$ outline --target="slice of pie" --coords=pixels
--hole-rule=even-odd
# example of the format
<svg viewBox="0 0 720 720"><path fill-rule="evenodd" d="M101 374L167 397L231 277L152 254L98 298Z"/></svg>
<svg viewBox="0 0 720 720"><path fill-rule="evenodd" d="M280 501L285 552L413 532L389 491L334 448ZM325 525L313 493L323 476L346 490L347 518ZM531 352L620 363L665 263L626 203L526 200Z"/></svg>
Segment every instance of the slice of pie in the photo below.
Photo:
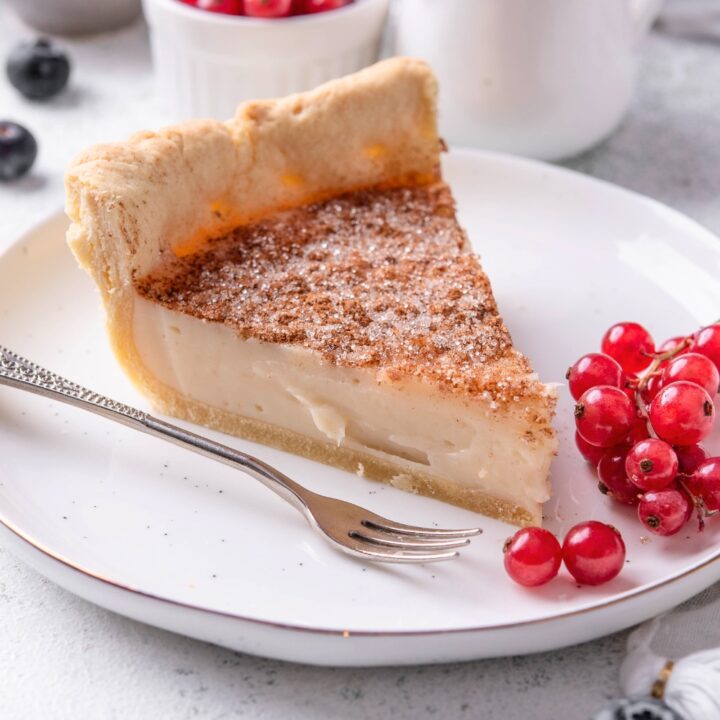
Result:
<svg viewBox="0 0 720 720"><path fill-rule="evenodd" d="M309 92L278 100L245 103L230 122L198 121L135 136L127 142L93 148L76 160L67 173L69 245L101 289L111 343L123 369L159 411L281 449L518 524L540 523L542 505L549 497L548 471L557 444L550 424L556 397L514 347L496 307L489 282L456 219L452 193L440 178L435 79L423 62L395 58Z"/></svg>

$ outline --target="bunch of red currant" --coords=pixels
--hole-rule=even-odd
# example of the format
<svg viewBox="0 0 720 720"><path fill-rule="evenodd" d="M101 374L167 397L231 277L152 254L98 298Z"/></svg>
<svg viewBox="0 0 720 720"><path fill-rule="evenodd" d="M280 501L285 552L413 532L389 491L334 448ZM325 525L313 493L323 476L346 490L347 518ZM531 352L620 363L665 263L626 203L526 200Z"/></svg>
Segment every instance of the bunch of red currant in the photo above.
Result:
<svg viewBox="0 0 720 720"><path fill-rule="evenodd" d="M603 336L601 352L584 355L568 370L567 377L571 394L575 400L576 444L583 457L597 468L600 490L615 501L637 506L638 517L647 530L660 535L675 535L695 513L701 530L706 518L720 512L720 457L709 458L701 443L711 433L716 415L714 400L720 388L720 321L688 336L671 338L657 348L647 330L635 323L623 322L612 326Z"/></svg>
<svg viewBox="0 0 720 720"><path fill-rule="evenodd" d="M354 0L181 0L179 1L207 11L225 14L243 16L269 18L276 18L294 15L304 15L322 12L339 8L351 3Z"/></svg>

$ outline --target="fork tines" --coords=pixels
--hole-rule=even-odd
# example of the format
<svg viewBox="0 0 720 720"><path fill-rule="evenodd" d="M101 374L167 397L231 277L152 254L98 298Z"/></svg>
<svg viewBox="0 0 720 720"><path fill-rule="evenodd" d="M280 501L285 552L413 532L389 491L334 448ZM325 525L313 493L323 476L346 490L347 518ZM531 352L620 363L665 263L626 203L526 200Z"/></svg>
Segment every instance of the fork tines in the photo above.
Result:
<svg viewBox="0 0 720 720"><path fill-rule="evenodd" d="M459 556L457 550L468 545L471 537L478 535L483 531L479 528L457 529L426 528L401 524L381 518L362 520L361 528L348 533L354 541L352 550L370 559L400 562L424 563L449 559Z"/></svg>

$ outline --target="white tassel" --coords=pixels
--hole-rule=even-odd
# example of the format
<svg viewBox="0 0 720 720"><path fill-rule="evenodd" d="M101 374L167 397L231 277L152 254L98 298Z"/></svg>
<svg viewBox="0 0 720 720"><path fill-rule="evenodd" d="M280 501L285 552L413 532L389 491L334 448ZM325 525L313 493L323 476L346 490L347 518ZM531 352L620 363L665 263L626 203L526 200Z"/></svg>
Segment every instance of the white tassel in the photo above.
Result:
<svg viewBox="0 0 720 720"><path fill-rule="evenodd" d="M631 634L628 639L628 653L620 668L620 684L625 696L649 695L653 685L660 675L668 659L657 656L650 648L650 644L658 629L660 622L659 617L654 619L642 625Z"/></svg>
<svg viewBox="0 0 720 720"><path fill-rule="evenodd" d="M668 680L663 698L666 704L688 720L718 720L720 716L720 648L715 648L690 655L676 662Z"/></svg>
<svg viewBox="0 0 720 720"><path fill-rule="evenodd" d="M666 705L686 720L720 720L720 647L689 655L675 662L666 678L662 698ZM657 655L650 649L650 644L661 622L657 618L635 630L628 640L628 654L620 669L620 681L623 692L628 696L649 695L655 683L661 678L668 665L668 659Z"/></svg>

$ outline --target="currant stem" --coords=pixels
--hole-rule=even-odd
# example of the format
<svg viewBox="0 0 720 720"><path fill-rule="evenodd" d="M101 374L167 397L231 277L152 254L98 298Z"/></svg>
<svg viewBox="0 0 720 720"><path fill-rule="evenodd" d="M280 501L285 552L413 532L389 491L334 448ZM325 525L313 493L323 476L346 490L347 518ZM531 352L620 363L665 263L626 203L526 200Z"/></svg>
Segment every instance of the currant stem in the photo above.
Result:
<svg viewBox="0 0 720 720"><path fill-rule="evenodd" d="M637 390L635 398L636 402L636 406L642 417L649 421L649 412L647 406L642 397L642 393L651 378L660 374L659 367L665 362L675 357L692 344L693 336L691 335L685 337L683 341L676 347L663 353L646 353L647 356L653 358L651 364L640 379L637 385ZM651 437L658 437L648 421L648 427Z"/></svg>
<svg viewBox="0 0 720 720"><path fill-rule="evenodd" d="M693 340L693 336L691 335L684 338L680 344L674 348L663 353L644 353L648 356L653 358L653 362L647 372L655 372L661 363L674 357L686 348L690 346Z"/></svg>
<svg viewBox="0 0 720 720"><path fill-rule="evenodd" d="M703 532L705 525L705 519L716 515L720 513L720 510L709 510L702 498L699 497L692 493L688 487L685 481L678 476L677 482L685 491L691 499L695 508L698 521L698 531Z"/></svg>

